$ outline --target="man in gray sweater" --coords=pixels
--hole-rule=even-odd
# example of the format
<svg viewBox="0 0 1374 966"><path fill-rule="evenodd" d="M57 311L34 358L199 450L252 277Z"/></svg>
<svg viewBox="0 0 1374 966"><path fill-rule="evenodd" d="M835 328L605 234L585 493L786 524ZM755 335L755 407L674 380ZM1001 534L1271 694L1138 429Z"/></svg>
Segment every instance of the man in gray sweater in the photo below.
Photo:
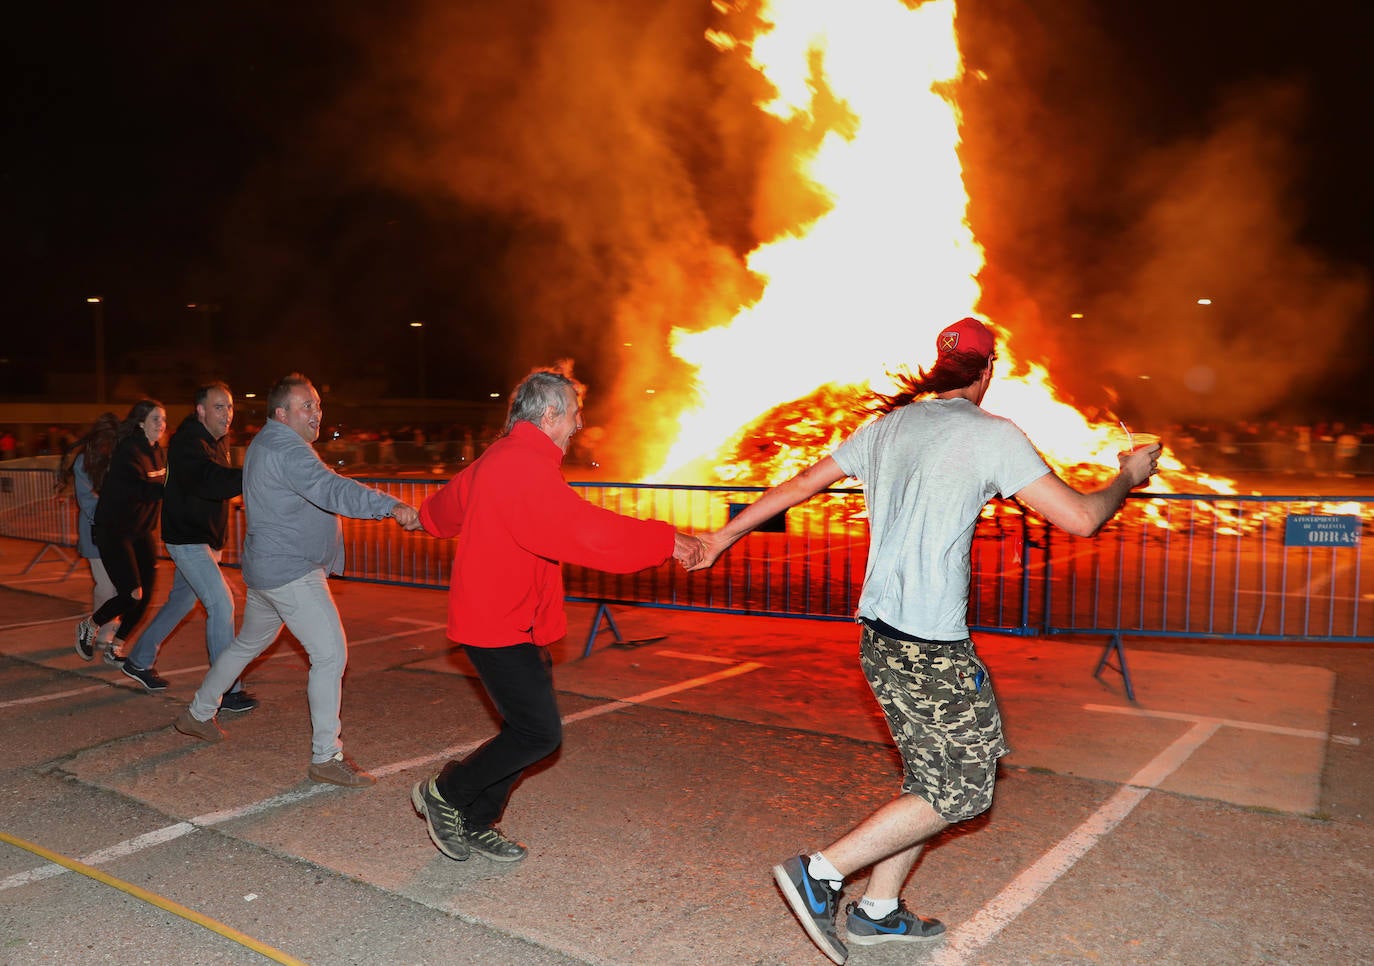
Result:
<svg viewBox="0 0 1374 966"><path fill-rule="evenodd" d="M307 378L296 372L278 381L267 397L268 420L249 446L244 461L243 492L247 524L241 566L247 594L242 626L233 643L216 658L189 706L174 723L177 731L212 742L225 736L214 719L223 693L239 678L246 666L271 645L285 623L307 652L310 662L307 691L313 731L310 779L353 788L373 784L376 779L343 754L340 738L340 699L347 654L345 632L327 584L327 575L343 571L344 553L340 516L368 519L394 518L403 527L415 527L418 511L393 497L335 473L324 464L311 445L318 438L322 415L319 393Z"/></svg>

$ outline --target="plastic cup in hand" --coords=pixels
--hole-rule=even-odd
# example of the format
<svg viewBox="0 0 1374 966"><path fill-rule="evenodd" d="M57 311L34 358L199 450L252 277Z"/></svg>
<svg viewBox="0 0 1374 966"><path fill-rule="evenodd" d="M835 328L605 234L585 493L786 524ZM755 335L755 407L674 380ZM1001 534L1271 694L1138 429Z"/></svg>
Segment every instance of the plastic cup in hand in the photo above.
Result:
<svg viewBox="0 0 1374 966"><path fill-rule="evenodd" d="M1122 447L1122 453L1126 454L1151 447L1161 442L1161 438L1157 435L1146 433L1131 433Z"/></svg>

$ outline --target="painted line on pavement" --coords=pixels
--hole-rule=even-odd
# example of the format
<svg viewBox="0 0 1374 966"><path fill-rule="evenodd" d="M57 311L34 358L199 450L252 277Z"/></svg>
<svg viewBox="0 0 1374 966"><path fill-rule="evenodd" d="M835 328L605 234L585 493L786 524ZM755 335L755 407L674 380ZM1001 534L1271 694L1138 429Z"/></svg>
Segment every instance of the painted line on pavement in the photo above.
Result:
<svg viewBox="0 0 1374 966"><path fill-rule="evenodd" d="M180 822L144 834L91 853L80 860L89 865L100 865L130 855L143 849L176 839L194 830L195 825L185 822ZM50 864L12 875L0 881L0 891L53 877L67 871L60 864Z"/></svg>
<svg viewBox="0 0 1374 966"><path fill-rule="evenodd" d="M1221 726L1298 737L1326 740L1330 737L1328 732L1308 729L1303 729L1201 715L1173 712L1090 704L1085 704L1082 709L1089 711L1103 712L1199 723L1213 722Z"/></svg>
<svg viewBox="0 0 1374 966"><path fill-rule="evenodd" d="M441 629L447 625L404 618L391 618L392 620L419 625L415 629L348 642L350 648L377 643ZM57 700L91 692L107 690L113 684L107 684L0 702L0 711L11 707ZM158 673L165 678L204 673L210 666L206 664L190 666ZM261 660L272 661L299 656L288 648ZM107 670L118 672L118 668L106 665ZM116 676L115 683L121 679ZM0 631L7 629L0 626Z"/></svg>
<svg viewBox="0 0 1374 966"><path fill-rule="evenodd" d="M945 944L925 962L930 966L961 966L1015 919L1126 817L1160 783L1176 770L1222 726L1218 721L1200 721L1131 777L1107 802L1018 876L966 923L951 933Z"/></svg>
<svg viewBox="0 0 1374 966"><path fill-rule="evenodd" d="M101 684L65 691L0 702L0 711L13 707L45 702L100 691L108 691L110 684Z"/></svg>
<svg viewBox="0 0 1374 966"><path fill-rule="evenodd" d="M130 882L109 875L87 864L1 831L0 841L47 859L56 864L85 876L202 927L276 962L293 966L306 966L303 962L283 952L204 914Z"/></svg>
<svg viewBox="0 0 1374 966"><path fill-rule="evenodd" d="M78 576L89 576L84 574L71 573L59 577L45 576L23 577L5 578L2 582L4 586L22 585L40 583L61 583Z"/></svg>
<svg viewBox="0 0 1374 966"><path fill-rule="evenodd" d="M57 618L42 620L0 625L0 632L47 625L77 621L81 620L86 614L82 612L68 617Z"/></svg>
<svg viewBox="0 0 1374 966"><path fill-rule="evenodd" d="M89 854L77 860L87 865L95 866L183 836L199 828L208 828L241 818L263 813L328 792L339 790L336 786L320 783L276 795L238 807L212 812L148 832ZM670 694L692 689L763 668L761 664L747 662L727 669L596 706L561 717L565 725L642 704ZM466 754L489 739L483 738L448 747L431 754L370 769L379 778L433 764ZM66 873L67 869L59 864L48 864L0 879L0 892Z"/></svg>
<svg viewBox="0 0 1374 966"><path fill-rule="evenodd" d="M401 618L391 618L391 620L420 625L414 629L395 633L348 641L349 649L434 631L444 629L446 625ZM164 678L193 673L202 673L208 670L208 664L160 672ZM255 659L265 662L301 657L298 653L289 648L284 648L268 657Z"/></svg>
<svg viewBox="0 0 1374 966"><path fill-rule="evenodd" d="M711 674L687 680L675 685L670 685L617 701L595 707L564 717L564 723L567 724L641 704L672 694L702 686L759 669L764 666L751 661Z"/></svg>
<svg viewBox="0 0 1374 966"><path fill-rule="evenodd" d="M656 650L650 652L653 656L669 657L708 663L727 664L734 664L734 659L730 658L668 650Z"/></svg>

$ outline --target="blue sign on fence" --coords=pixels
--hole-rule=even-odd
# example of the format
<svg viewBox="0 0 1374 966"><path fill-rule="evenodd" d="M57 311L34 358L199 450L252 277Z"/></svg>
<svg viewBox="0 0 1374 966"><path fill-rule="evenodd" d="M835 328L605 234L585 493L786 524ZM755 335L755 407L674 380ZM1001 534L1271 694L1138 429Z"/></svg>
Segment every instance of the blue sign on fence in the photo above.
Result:
<svg viewBox="0 0 1374 966"><path fill-rule="evenodd" d="M1360 516L1310 515L1293 514L1286 517L1285 546L1315 546L1354 547L1360 543Z"/></svg>

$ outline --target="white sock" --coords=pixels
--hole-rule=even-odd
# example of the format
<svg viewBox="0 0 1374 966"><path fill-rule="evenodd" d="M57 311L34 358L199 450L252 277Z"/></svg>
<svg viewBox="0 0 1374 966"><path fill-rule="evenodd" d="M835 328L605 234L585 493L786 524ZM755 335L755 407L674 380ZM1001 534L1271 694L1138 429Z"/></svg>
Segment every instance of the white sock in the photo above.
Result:
<svg viewBox="0 0 1374 966"><path fill-rule="evenodd" d="M866 895L859 901L859 909L870 919L876 921L884 919L898 908L898 902L897 898L887 899L872 899Z"/></svg>
<svg viewBox="0 0 1374 966"><path fill-rule="evenodd" d="M819 851L809 857L807 868L808 873L814 878L826 880L833 890L839 890L843 884L844 877Z"/></svg>

